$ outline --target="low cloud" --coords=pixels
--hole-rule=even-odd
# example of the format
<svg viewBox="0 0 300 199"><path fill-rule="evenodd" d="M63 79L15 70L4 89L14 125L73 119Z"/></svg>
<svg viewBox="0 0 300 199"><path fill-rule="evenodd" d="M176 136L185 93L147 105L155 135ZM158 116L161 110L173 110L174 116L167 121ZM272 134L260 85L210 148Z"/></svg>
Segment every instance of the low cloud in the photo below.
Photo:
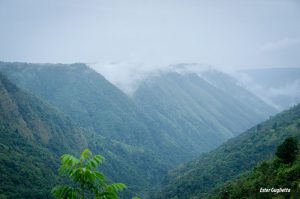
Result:
<svg viewBox="0 0 300 199"><path fill-rule="evenodd" d="M168 70L168 67L158 66L160 65L149 65L140 63L124 62L110 62L112 63L92 64L90 66L105 77L105 78L116 86L129 96L131 96L138 87L141 82L150 75L152 75L160 73L164 71Z"/></svg>
<svg viewBox="0 0 300 199"><path fill-rule="evenodd" d="M268 87L261 85L254 80L250 75L243 73L235 72L237 73L232 73L233 76L238 79L242 86L246 88L250 91L255 94L267 103L275 108L279 110L282 110L289 107L294 105L300 102L300 78L295 80L292 80L283 84L279 86ZM282 105L282 101L284 101L283 103Z"/></svg>
<svg viewBox="0 0 300 199"><path fill-rule="evenodd" d="M300 45L300 38L286 38L279 40L271 42L270 42L266 44L261 47L260 51L263 52L275 51L287 48L298 45Z"/></svg>
<svg viewBox="0 0 300 199"><path fill-rule="evenodd" d="M94 70L103 75L106 79L112 83L128 95L131 96L139 86L141 82L150 76L156 76L168 72L176 72L181 74L194 73L201 75L202 71L213 70L212 66L194 63L185 63L169 65L157 65L140 63L132 62L112 62L110 63L105 63L89 64Z"/></svg>

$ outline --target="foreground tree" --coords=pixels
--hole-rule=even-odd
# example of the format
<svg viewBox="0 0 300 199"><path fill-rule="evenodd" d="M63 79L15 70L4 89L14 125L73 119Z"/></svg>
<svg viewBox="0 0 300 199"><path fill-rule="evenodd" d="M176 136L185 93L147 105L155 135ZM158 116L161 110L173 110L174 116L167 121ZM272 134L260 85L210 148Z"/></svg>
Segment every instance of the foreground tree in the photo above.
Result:
<svg viewBox="0 0 300 199"><path fill-rule="evenodd" d="M102 173L98 171L98 167L103 163L104 159L101 155L92 156L92 153L87 149L82 152L82 153L79 159L71 155L66 154L61 157L61 165L59 169L59 175L66 177L70 180L70 185L60 185L56 186L52 189L52 193L56 198L61 199L83 199L87 198L102 199L118 199L118 192L123 190L127 187L121 183L116 183L108 185L106 182L105 177Z"/></svg>
<svg viewBox="0 0 300 199"><path fill-rule="evenodd" d="M280 159L286 164L294 162L296 159L298 151L298 141L296 138L290 137L291 138L287 138L282 144L278 146L276 153L276 156Z"/></svg>

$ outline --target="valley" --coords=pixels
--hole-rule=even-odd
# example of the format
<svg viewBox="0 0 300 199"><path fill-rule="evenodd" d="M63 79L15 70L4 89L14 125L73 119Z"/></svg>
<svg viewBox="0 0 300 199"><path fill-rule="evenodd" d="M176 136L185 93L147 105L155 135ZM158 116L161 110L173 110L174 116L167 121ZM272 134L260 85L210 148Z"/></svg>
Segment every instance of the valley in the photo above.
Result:
<svg viewBox="0 0 300 199"><path fill-rule="evenodd" d="M19 169L21 162L17 161L12 162L12 156L31 157L23 161L36 161L36 166L23 166L25 170L31 169L31 180L39 176L40 185L32 185L34 191L27 192L28 185L11 183L18 191L13 195L12 189L7 185L0 185L7 198L27 195L33 198L50 196L50 186L59 181L56 175L60 156L65 153L76 154L88 147L93 153L103 155L106 159L102 170L110 180L124 183L129 187L120 197L129 198L137 195L143 198L171 198L175 196L186 198L198 192L209 194L214 188L213 184L219 184L238 175L237 171L242 172L250 169L260 161L266 159L280 140L290 134L279 134L278 129L269 129L275 123L282 131L286 124L278 118L288 118L290 123L297 119L297 111L291 116L285 113L276 116L265 123L260 124L260 133L272 131L272 135L265 134L263 140L273 139L269 145L259 143L257 125L278 111L238 84L233 77L215 70L210 70L199 73L192 71L183 73L179 71L169 71L154 75L150 75L142 81L132 95L127 95L107 80L103 76L84 64L40 64L0 62L0 72L2 76L1 108L2 148L5 149L1 157L3 178L12 179L17 176L27 177ZM252 142L260 150L264 148L264 154L250 147ZM9 173L5 172L12 163L15 170ZM18 147L19 155L10 149ZM47 175L39 172L42 166ZM190 175L198 178L199 185ZM47 178L57 179L48 183ZM43 183L42 192L37 189ZM242 146L252 151L243 151ZM243 166L242 162L248 162L252 163ZM20 141L14 142L17 137Z"/></svg>

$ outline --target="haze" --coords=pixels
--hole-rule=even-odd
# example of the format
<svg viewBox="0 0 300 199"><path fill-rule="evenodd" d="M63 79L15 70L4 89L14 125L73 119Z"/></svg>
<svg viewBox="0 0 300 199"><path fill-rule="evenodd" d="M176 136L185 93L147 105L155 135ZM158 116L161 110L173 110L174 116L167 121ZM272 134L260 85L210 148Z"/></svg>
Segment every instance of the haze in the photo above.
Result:
<svg viewBox="0 0 300 199"><path fill-rule="evenodd" d="M110 0L106 1L95 1L24 0L20 1L8 0L0 0L0 22L1 26L0 37L0 60L7 61L66 63L81 62L99 65L112 62L141 63L150 67L184 62L208 64L221 68L232 68L236 69L266 67L300 67L300 62L299 54L300 50L300 4L297 0L239 1L203 1L191 0L187 1L171 0L160 1L156 0L146 1L135 0L123 1Z"/></svg>

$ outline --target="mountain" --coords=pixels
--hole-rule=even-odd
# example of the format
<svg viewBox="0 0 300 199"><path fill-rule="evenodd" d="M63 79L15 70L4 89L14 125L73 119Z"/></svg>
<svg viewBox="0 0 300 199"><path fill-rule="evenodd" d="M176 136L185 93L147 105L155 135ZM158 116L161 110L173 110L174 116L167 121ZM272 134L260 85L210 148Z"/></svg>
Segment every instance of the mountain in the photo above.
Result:
<svg viewBox="0 0 300 199"><path fill-rule="evenodd" d="M300 138L300 104L290 109L279 114L262 123L261 123L238 136L229 140L218 148L208 153L202 155L198 158L186 164L184 164L169 172L168 176L166 177L162 186L162 190L158 193L156 198L203 198L213 193L214 189L220 186L229 180L237 178L242 172L250 170L261 161L271 158L275 152L276 147L285 139L288 137L295 136Z"/></svg>
<svg viewBox="0 0 300 199"><path fill-rule="evenodd" d="M129 198L134 195L139 195L144 196L151 185L157 183L160 178L170 167L156 154L151 151L144 148L130 145L114 140L106 138L90 130L79 127L67 116L47 103L29 93L24 91L13 84L2 75L0 75L0 146L1 150L0 155L0 198L51 198L50 191L54 184L58 183L57 172L60 156L65 153L70 153L76 155L85 148L89 147L93 153L103 155L106 160L101 170L107 175L110 181L127 183L128 188L126 192L122 197Z"/></svg>
<svg viewBox="0 0 300 199"><path fill-rule="evenodd" d="M226 140L235 136L256 124L268 118L268 117L276 111L257 97L241 87L237 85L233 78L219 72L209 72L199 75L193 72L167 72L154 75L143 81L133 95L133 99L138 106L156 120L160 128L165 130L172 139L179 145L196 154L210 150L221 144Z"/></svg>
<svg viewBox="0 0 300 199"><path fill-rule="evenodd" d="M243 85L253 92L260 96L267 102L275 107L279 110L286 109L300 102L300 68L262 68L260 69L252 69L242 70L237 73L237 78L239 78Z"/></svg>
<svg viewBox="0 0 300 199"><path fill-rule="evenodd" d="M146 142L144 138L149 138L148 141L151 141L151 134L143 122L141 122L136 118L142 118L146 116L140 113L126 95L122 93L100 75L83 64L74 64L70 65L56 64L37 64L15 63L4 63L3 61L0 65L1 70L9 79L20 87L33 93L59 109L69 116L82 127L94 129L97 132L106 137L129 143L142 145Z"/></svg>

